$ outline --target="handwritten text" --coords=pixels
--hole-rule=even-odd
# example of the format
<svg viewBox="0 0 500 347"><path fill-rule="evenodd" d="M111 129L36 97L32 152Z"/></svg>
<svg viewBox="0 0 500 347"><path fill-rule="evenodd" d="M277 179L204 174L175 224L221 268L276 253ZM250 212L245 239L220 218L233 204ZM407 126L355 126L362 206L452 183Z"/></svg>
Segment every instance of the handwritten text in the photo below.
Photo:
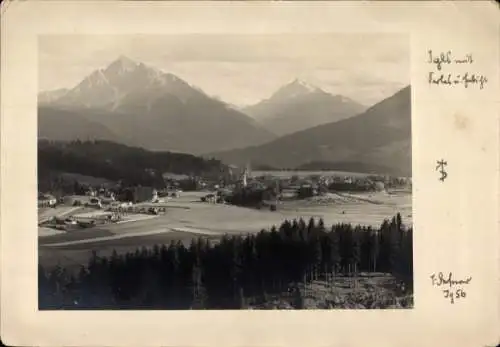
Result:
<svg viewBox="0 0 500 347"><path fill-rule="evenodd" d="M438 70L428 72L428 82L430 85L451 87L460 85L466 88L473 86L477 86L482 90L488 82L488 78L484 75L480 73L467 72L461 73L454 73L452 72L446 73L442 71L446 65L451 68L454 65L458 65L473 64L475 61L470 53L460 57L455 56L452 51L442 52L435 54L432 50L428 50L428 59L427 63L431 64Z"/></svg>
<svg viewBox="0 0 500 347"><path fill-rule="evenodd" d="M436 287L446 288L448 289L442 289L444 296L444 298L450 300L451 303L454 304L456 300L466 298L467 294L463 286L469 285L473 277L467 277L464 279L454 279L451 272L445 275L441 272L440 271L437 275L433 273L430 277L432 285Z"/></svg>

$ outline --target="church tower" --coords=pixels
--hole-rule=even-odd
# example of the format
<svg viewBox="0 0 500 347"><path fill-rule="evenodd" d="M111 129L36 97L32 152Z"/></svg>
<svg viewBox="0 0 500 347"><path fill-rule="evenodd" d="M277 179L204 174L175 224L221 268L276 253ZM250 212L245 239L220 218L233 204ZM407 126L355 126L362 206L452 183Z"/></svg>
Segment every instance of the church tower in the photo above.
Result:
<svg viewBox="0 0 500 347"><path fill-rule="evenodd" d="M242 187L246 187L247 185L247 179L248 171L246 167L242 175L241 181Z"/></svg>

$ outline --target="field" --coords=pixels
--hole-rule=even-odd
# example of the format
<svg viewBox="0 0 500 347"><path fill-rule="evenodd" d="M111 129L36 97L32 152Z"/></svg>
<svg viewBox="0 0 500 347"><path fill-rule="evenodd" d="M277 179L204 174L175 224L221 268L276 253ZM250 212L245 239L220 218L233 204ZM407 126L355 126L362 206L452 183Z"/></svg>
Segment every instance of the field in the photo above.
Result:
<svg viewBox="0 0 500 347"><path fill-rule="evenodd" d="M360 177L360 178L369 176L369 174L363 173L359 173L340 171L302 171L298 170L294 171L275 171L257 170L253 170L251 175L258 176L270 176L282 178L290 178L293 176L297 176L300 178L304 178L310 176L334 176L341 177L345 176L352 177Z"/></svg>
<svg viewBox="0 0 500 347"><path fill-rule="evenodd" d="M188 244L192 239L201 235L211 239L218 239L222 233L241 234L254 233L264 229L268 229L273 225L277 226L286 219L303 218L307 220L312 217L322 218L327 226L341 222L365 225L379 226L385 218L390 218L400 212L406 225L411 225L411 195L402 193L394 194L381 193L359 194L330 194L325 197L317 197L299 201L285 202L279 205L278 211L259 210L228 205L202 203L199 198L207 193L194 192L192 193L183 193L181 197L164 204L153 204L167 207L166 214L145 219L51 235L39 231L39 259L41 264L48 267L58 264L68 266L78 266L87 262L92 250L96 250L102 255L109 255L113 249L120 253L133 250L139 247L180 241Z"/></svg>

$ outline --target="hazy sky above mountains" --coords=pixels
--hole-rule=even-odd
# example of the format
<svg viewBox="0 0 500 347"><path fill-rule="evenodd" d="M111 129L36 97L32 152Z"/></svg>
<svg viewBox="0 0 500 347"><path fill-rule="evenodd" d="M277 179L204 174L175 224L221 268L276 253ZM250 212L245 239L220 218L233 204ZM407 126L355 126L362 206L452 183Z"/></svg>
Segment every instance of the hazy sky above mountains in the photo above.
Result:
<svg viewBox="0 0 500 347"><path fill-rule="evenodd" d="M96 69L103 68L122 55L171 73L202 89L208 94L239 106L252 104L268 97L279 88L297 78L319 87L330 93L344 95L366 105L371 105L393 94L410 82L409 39L406 34L332 34L310 35L188 35L106 36L52 35L39 37L39 91L73 87Z"/></svg>

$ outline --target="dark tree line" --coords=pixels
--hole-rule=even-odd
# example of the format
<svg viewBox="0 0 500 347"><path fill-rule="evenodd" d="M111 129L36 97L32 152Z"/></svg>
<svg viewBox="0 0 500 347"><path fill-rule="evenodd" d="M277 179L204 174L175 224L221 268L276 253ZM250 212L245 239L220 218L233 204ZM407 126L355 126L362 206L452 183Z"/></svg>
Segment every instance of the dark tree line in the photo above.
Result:
<svg viewBox="0 0 500 347"><path fill-rule="evenodd" d="M399 174L392 169L384 166L371 163L357 162L340 162L318 161L313 161L298 166L294 169L300 171L334 171L353 172L376 173L380 173Z"/></svg>
<svg viewBox="0 0 500 347"><path fill-rule="evenodd" d="M347 192L369 192L376 191L376 187L372 184L367 184L355 182L351 183L339 182L333 182L328 185L328 190L330 191Z"/></svg>
<svg viewBox="0 0 500 347"><path fill-rule="evenodd" d="M273 192L273 188L263 189L255 189L245 188L234 191L231 195L225 196L225 199L228 203L239 206L255 207L261 204L263 200L270 197Z"/></svg>
<svg viewBox="0 0 500 347"><path fill-rule="evenodd" d="M390 273L405 284L410 293L413 287L413 264L412 229L404 228L399 214L390 221L385 220L379 229L339 223L327 229L322 220L301 220L285 221L280 227L247 236L223 236L219 243L213 245L205 238L193 239L190 245L186 246L181 242L172 242L168 245L157 245L150 249L144 248L120 256L115 252L109 257L100 257L94 252L87 267L82 267L78 274L71 274L60 266L50 272L39 266L39 309L101 308L196 309L236 309L244 307L250 301L265 300L267 295L286 291L298 284L331 276L349 276L358 272L379 272Z"/></svg>
<svg viewBox="0 0 500 347"><path fill-rule="evenodd" d="M78 173L83 175L106 178L112 181L123 181L126 185L163 186L162 173L167 172L197 176L217 176L227 168L221 162L213 159L208 160L188 154L167 152L154 152L139 148L127 146L103 140L62 142L41 140L38 143L38 173L41 180L51 172L63 172Z"/></svg>

